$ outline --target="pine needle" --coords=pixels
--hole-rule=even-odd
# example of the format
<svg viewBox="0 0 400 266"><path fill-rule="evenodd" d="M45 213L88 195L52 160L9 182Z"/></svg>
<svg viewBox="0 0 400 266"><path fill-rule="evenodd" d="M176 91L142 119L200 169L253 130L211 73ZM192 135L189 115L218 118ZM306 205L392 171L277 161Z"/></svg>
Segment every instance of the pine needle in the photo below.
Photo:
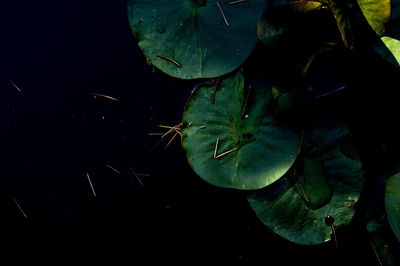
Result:
<svg viewBox="0 0 400 266"><path fill-rule="evenodd" d="M299 175L298 179L301 190L304 197L307 203L311 203L310 202L305 192L305 190L302 183L300 175Z"/></svg>
<svg viewBox="0 0 400 266"><path fill-rule="evenodd" d="M23 210L20 205L14 197L13 200L15 203L17 207L24 217L25 218L27 218L27 216L25 212Z"/></svg>
<svg viewBox="0 0 400 266"><path fill-rule="evenodd" d="M220 11L222 16L223 16L224 21L227 27L228 25L229 27L229 24L221 7L219 3L220 2L216 2L217 5Z"/></svg>
<svg viewBox="0 0 400 266"><path fill-rule="evenodd" d="M13 81L9 79L9 81L14 87L15 88L21 93L22 93L22 91Z"/></svg>
<svg viewBox="0 0 400 266"><path fill-rule="evenodd" d="M167 144L164 148L165 149L169 146L178 134L178 132L176 132Z"/></svg>
<svg viewBox="0 0 400 266"><path fill-rule="evenodd" d="M247 2L249 0L236 0L238 1L233 1L228 3L228 5L233 5L244 2Z"/></svg>
<svg viewBox="0 0 400 266"><path fill-rule="evenodd" d="M382 263L376 250L371 242L369 242L370 246L372 249L378 261L380 266L383 266L383 263Z"/></svg>
<svg viewBox="0 0 400 266"><path fill-rule="evenodd" d="M157 54L156 56L164 59L168 61L173 63L174 64L178 67L181 68L182 66L182 64L173 59L166 56L165 55Z"/></svg>
<svg viewBox="0 0 400 266"><path fill-rule="evenodd" d="M95 191L89 175L90 174L86 173L87 174L87 178L91 188L92 192L94 196L95 198L96 196L96 192Z"/></svg>
<svg viewBox="0 0 400 266"><path fill-rule="evenodd" d="M92 95L96 97L99 96L97 97L101 97L114 101L118 101L120 100L114 97L103 94L96 93L92 93Z"/></svg>
<svg viewBox="0 0 400 266"><path fill-rule="evenodd" d="M118 174L121 175L122 173L118 170L111 166L107 164L104 165L109 168Z"/></svg>
<svg viewBox="0 0 400 266"><path fill-rule="evenodd" d="M158 127L168 129L166 132L162 133L149 133L149 135L160 135L161 137L160 141L159 141L149 150L151 151L157 147L161 142L165 140L167 136L173 133L175 133L174 134L164 148L164 149L168 147L172 142L178 134L182 137L181 131L182 129L182 123L181 123L174 126L160 125L158 125Z"/></svg>
<svg viewBox="0 0 400 266"><path fill-rule="evenodd" d="M222 157L239 149L238 147L235 148L230 150L216 156L215 159L217 159Z"/></svg>
<svg viewBox="0 0 400 266"><path fill-rule="evenodd" d="M219 138L217 138L214 151L214 157L212 158L216 159L218 146L219 140Z"/></svg>
<svg viewBox="0 0 400 266"><path fill-rule="evenodd" d="M138 174L136 174L136 172L132 169L134 168L130 168L131 171L136 178L142 187L143 185L143 184Z"/></svg>
<svg viewBox="0 0 400 266"><path fill-rule="evenodd" d="M230 116L230 121L232 125L236 136L237 142L238 144L240 141L240 139L238 134L237 131L236 127L233 120L232 116Z"/></svg>

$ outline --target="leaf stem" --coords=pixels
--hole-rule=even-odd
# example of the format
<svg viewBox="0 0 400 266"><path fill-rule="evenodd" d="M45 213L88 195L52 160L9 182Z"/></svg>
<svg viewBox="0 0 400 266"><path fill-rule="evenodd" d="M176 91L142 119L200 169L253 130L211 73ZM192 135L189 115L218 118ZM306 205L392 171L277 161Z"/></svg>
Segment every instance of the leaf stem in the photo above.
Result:
<svg viewBox="0 0 400 266"><path fill-rule="evenodd" d="M336 235L336 231L334 226L332 223L331 227L333 234L336 247L337 249L338 247L338 243Z"/></svg>
<svg viewBox="0 0 400 266"><path fill-rule="evenodd" d="M299 175L298 179L301 190L304 197L307 203L311 203L310 202L305 192L305 190L302 183L300 175Z"/></svg>

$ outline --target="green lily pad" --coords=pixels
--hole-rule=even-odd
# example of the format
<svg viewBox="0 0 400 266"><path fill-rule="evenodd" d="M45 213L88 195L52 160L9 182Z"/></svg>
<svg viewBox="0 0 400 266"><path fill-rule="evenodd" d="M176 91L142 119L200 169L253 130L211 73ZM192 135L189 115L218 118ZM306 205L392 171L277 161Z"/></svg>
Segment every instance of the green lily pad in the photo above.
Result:
<svg viewBox="0 0 400 266"><path fill-rule="evenodd" d="M316 245L330 240L333 230L329 222L333 222L333 227L338 228L349 224L354 214L356 205L361 191L362 183L362 172L361 163L345 154L342 148L343 140L337 139L336 144L332 147L314 153L314 149L306 151L304 157L297 162L295 168L287 173L282 179L270 186L249 195L248 200L259 219L268 227L283 238L296 243L306 245Z"/></svg>
<svg viewBox="0 0 400 266"><path fill-rule="evenodd" d="M388 218L390 224L398 240L400 241L400 173L398 173L388 179L386 186L385 197L385 205Z"/></svg>
<svg viewBox="0 0 400 266"><path fill-rule="evenodd" d="M299 179L298 183L295 187L296 191L302 195L311 209L317 209L322 206L329 202L332 196L332 190L327 181L324 171L323 165L319 157L315 158L305 158L304 160L302 173L296 173L299 175Z"/></svg>
<svg viewBox="0 0 400 266"><path fill-rule="evenodd" d="M390 0L357 0L360 8L364 16L372 28L379 36L383 35L385 29L385 25L389 20L391 12L391 7Z"/></svg>
<svg viewBox="0 0 400 266"><path fill-rule="evenodd" d="M387 61L393 65L399 67L400 67L400 40L390 37L386 36L382 36L384 37L381 37L379 42L375 47L375 51L379 54Z"/></svg>
<svg viewBox="0 0 400 266"><path fill-rule="evenodd" d="M399 37L400 33L400 0L390 0L390 16L389 20L385 23L385 30L384 35L387 36L395 38L393 37Z"/></svg>
<svg viewBox="0 0 400 266"><path fill-rule="evenodd" d="M186 105L183 116L182 143L189 163L195 172L204 180L217 186L248 190L262 188L274 182L284 175L294 162L298 152L300 143L299 137L291 130L277 125L272 113L272 97L271 86L263 81L255 82L248 90L244 89L244 76L240 72L234 76L223 79L218 87L217 92L213 94L214 86L200 86L192 94ZM224 156L223 153L234 150Z"/></svg>
<svg viewBox="0 0 400 266"><path fill-rule="evenodd" d="M384 24L379 27L383 28L382 32L376 31L380 38L373 47L376 52L389 63L397 67L400 67L400 0L393 0L389 1L376 1L379 2L384 2L386 12L389 12L389 18L387 13L381 18L382 20L378 26L383 23ZM389 2L389 7L387 7L387 2Z"/></svg>
<svg viewBox="0 0 400 266"><path fill-rule="evenodd" d="M399 65L400 63L400 40L395 39L387 36L385 36L381 38L381 39L396 60Z"/></svg>
<svg viewBox="0 0 400 266"><path fill-rule="evenodd" d="M370 241L370 245L374 252L379 265L399 265L396 263L399 259L398 252L398 244L397 239L393 235L390 226L385 222L378 222L374 220L370 220L367 224L367 230Z"/></svg>
<svg viewBox="0 0 400 266"><path fill-rule="evenodd" d="M220 76L231 72L240 66L248 57L255 47L257 42L256 28L258 19L266 8L266 0L253 0L231 5L228 0L172 0L168 1L162 0L129 0L128 7L129 22L134 36L138 41L138 45L150 62L155 66L170 76L184 79L207 78Z"/></svg>

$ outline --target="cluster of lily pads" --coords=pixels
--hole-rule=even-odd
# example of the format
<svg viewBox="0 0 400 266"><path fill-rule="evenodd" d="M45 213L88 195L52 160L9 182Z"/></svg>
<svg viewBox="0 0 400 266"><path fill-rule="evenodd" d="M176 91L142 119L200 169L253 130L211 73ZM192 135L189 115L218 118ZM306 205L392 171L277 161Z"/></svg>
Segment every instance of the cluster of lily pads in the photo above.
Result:
<svg viewBox="0 0 400 266"><path fill-rule="evenodd" d="M333 239L337 245L336 230L350 224L356 211L357 203L363 188L364 173L361 160L353 143L351 133L334 110L314 103L350 88L345 79L325 81L326 87L317 85L319 77L312 74L320 68L340 64L340 59L353 51L368 51L382 57L382 62L399 69L400 57L400 0L331 0L309 1L271 0L129 0L128 7L129 23L140 48L150 63L168 75L180 79L194 79L198 81L183 110L182 143L189 164L202 179L218 187L244 190L251 207L266 226L279 235L295 243L306 245L316 245ZM385 198L387 217L394 233L400 241L400 173L388 179ZM374 249L389 264L394 260L382 246L383 239L375 237L372 242ZM380 229L379 221L371 221L367 227L372 236L377 236Z"/></svg>

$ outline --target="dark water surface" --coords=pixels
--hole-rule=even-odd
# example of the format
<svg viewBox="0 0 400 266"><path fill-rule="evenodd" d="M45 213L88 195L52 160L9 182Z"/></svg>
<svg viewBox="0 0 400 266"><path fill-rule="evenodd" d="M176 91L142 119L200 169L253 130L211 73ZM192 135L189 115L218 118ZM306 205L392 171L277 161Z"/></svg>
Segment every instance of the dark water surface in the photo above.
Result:
<svg viewBox="0 0 400 266"><path fill-rule="evenodd" d="M177 139L165 150L165 142L151 151L159 136L148 136L149 132L161 132L157 124L174 125L179 123L182 107L194 82L173 80L149 67L131 35L127 21L125 0L108 1L2 1L1 5L0 80L1 91L0 104L0 254L17 262L22 259L58 262L70 259L100 261L104 259L124 260L131 265L143 259L151 261L160 259L166 262L185 262L189 265L200 260L226 262L227 265L254 262L270 265L284 265L294 263L313 265L365 263L374 266L376 261L366 242L360 241L355 233L343 242L338 250L330 243L319 247L302 247L289 243L268 231L255 216L241 192L221 189L207 184L194 174L187 164ZM115 101L95 96L91 93L107 94L120 100ZM141 177L142 185L131 172L130 167L136 172L151 175ZM93 196L87 177L88 172L98 197ZM123 173L118 174L105 165L111 166ZM17 201L27 217L17 208ZM14 88L12 81L21 91Z"/></svg>

